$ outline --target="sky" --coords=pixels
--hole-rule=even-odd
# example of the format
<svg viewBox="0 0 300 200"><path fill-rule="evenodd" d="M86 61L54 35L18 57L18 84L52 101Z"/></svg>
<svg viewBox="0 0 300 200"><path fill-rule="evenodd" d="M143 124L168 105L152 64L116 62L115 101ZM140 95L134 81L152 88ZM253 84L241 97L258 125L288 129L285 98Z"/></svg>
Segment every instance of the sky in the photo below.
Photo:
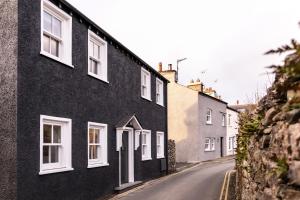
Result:
<svg viewBox="0 0 300 200"><path fill-rule="evenodd" d="M265 67L275 64L280 64L284 57L276 55L262 55L267 51L288 43L293 38L300 40L300 31L298 23L300 19L300 0L295 0L162 0L67 0L74 6L120 42L157 70L158 62L162 62L165 69L169 63L176 67L176 59L188 58L179 64L179 83L185 85L189 83L191 79L200 79L206 87L213 87L224 101L234 105L238 99L242 103L249 103L253 101L256 93L262 96L273 81L273 74Z"/></svg>

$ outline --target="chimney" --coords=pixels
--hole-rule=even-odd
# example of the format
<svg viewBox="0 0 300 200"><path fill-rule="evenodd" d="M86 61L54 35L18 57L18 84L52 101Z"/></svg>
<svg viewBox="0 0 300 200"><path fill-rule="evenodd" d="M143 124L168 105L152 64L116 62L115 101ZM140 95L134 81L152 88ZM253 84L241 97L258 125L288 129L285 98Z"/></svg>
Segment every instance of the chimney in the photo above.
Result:
<svg viewBox="0 0 300 200"><path fill-rule="evenodd" d="M236 104L239 105L239 100L237 100Z"/></svg>
<svg viewBox="0 0 300 200"><path fill-rule="evenodd" d="M168 68L167 70L163 70L162 62L159 62L158 67L158 72L168 80L172 83L175 82L176 82L176 71L174 70L172 70L172 64L168 64Z"/></svg>
<svg viewBox="0 0 300 200"><path fill-rule="evenodd" d="M197 79L195 80L197 81L193 81L193 80L186 86L189 88L196 91L203 92L204 86L201 82L199 78Z"/></svg>
<svg viewBox="0 0 300 200"><path fill-rule="evenodd" d="M203 92L204 92L204 84L202 82L200 85L200 91Z"/></svg>
<svg viewBox="0 0 300 200"><path fill-rule="evenodd" d="M162 72L162 62L159 62L158 67L158 72Z"/></svg>

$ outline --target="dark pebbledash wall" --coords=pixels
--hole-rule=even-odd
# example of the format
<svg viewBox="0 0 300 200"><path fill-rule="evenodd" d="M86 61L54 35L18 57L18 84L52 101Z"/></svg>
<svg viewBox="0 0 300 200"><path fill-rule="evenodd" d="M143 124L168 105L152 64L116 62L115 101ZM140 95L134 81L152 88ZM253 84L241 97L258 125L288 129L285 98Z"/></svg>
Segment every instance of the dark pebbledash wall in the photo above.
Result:
<svg viewBox="0 0 300 200"><path fill-rule="evenodd" d="M118 153L116 149L116 138L115 125L125 116L129 114L135 114L144 128L152 131L152 161L143 161L139 158L135 167L136 173L135 180L145 180L163 175L160 171L160 160L156 158L156 131L163 131L167 134L167 117L166 108L155 104L155 73L151 73L152 95L152 101L148 101L141 98L140 89L141 67L118 49L108 43L108 83L106 83L87 75L88 39L88 25L80 22L74 13L72 28L72 61L74 68L65 65L40 55L41 37L40 33L41 25L41 4L40 0L19 1L19 57L18 80L18 154L18 199L73 199L95 199L113 192L114 187L118 186ZM74 171L43 175L39 175L40 135L40 115L45 115L68 118L72 119L72 165ZM88 121L108 124L108 158L109 166L87 169L88 162L87 155L87 125ZM165 81L164 94L166 106L167 104L167 89ZM135 152L135 156L140 152L140 148Z"/></svg>

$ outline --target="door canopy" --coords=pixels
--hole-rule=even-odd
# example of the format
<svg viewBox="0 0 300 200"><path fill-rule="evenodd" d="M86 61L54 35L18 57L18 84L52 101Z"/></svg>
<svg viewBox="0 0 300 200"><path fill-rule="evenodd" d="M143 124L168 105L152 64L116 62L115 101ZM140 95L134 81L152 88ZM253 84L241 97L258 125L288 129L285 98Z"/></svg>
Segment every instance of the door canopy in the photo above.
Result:
<svg viewBox="0 0 300 200"><path fill-rule="evenodd" d="M116 128L119 129L123 129L123 130L127 128L125 127L131 127L135 129L136 130L142 130L142 126L141 125L137 119L135 115L130 115L132 116L127 116L122 119L117 125Z"/></svg>
<svg viewBox="0 0 300 200"><path fill-rule="evenodd" d="M143 129L141 125L137 119L135 115L130 115L132 116L127 116L120 121L117 125L116 127L117 131L116 130L117 135L116 142L116 151L120 151L120 149L122 146L122 137L123 131L125 131L127 129L131 129L133 128L135 130L136 134L135 139L136 137L135 148L136 150L139 145L138 139L139 137L140 131L144 130Z"/></svg>

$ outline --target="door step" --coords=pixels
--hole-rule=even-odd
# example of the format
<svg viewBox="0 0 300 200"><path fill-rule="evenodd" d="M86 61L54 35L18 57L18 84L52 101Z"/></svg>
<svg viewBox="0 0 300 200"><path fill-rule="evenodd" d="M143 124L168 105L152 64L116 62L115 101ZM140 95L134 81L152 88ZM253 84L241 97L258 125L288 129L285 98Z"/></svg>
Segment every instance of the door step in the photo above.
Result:
<svg viewBox="0 0 300 200"><path fill-rule="evenodd" d="M118 193L120 193L128 190L137 186L141 185L143 182L141 181L134 181L136 182L122 184L121 186L115 188L115 191Z"/></svg>

